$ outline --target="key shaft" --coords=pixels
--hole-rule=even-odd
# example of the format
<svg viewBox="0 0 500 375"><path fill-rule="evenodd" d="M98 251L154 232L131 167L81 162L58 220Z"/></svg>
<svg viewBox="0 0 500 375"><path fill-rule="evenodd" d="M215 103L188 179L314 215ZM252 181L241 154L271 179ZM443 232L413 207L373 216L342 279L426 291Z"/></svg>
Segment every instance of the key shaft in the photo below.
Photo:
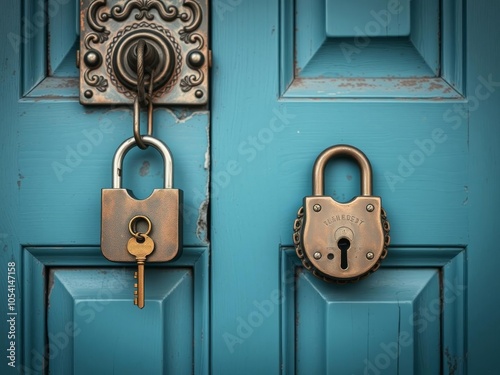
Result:
<svg viewBox="0 0 500 375"><path fill-rule="evenodd" d="M136 274L137 281L138 281L135 285L136 289L135 293L136 295L134 299L134 304L138 306L140 309L144 308L145 304L144 287L144 261L137 260L137 264L138 270Z"/></svg>
<svg viewBox="0 0 500 375"><path fill-rule="evenodd" d="M134 292L134 304L138 306L141 310L145 305L145 265L146 257L151 254L154 250L154 243L152 239L147 235L143 234L144 241L139 243L135 237L133 237L129 240L127 248L128 252L136 258L137 266L137 271L134 275L138 282L133 285L136 289Z"/></svg>

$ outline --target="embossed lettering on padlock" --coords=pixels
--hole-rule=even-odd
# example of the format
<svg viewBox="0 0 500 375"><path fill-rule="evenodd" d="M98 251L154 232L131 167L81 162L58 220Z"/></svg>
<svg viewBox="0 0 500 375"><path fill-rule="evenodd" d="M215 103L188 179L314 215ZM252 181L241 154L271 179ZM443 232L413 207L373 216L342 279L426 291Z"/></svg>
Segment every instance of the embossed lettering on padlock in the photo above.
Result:
<svg viewBox="0 0 500 375"><path fill-rule="evenodd" d="M122 143L115 154L113 162L113 189L102 189L101 247L102 253L108 260L116 262L136 262L136 258L127 251L127 245L130 238L129 226L131 219L137 216L147 216L151 222L153 229L149 235L155 244L155 250L147 258L147 263L156 262L164 262L171 261L182 253L182 208L183 194L182 190L172 188L173 180L173 163L169 149L164 143L154 137L144 136L142 138L145 144L158 150L162 156L164 164L164 187L160 189L155 189L148 198L141 200L135 198L129 190L122 188L122 168L123 160L128 151L137 145L135 139L131 138Z"/></svg>
<svg viewBox="0 0 500 375"><path fill-rule="evenodd" d="M342 282L355 281L377 270L381 262L387 256L387 248L390 242L390 226L381 203L381 197L372 196L372 171L370 163L366 156L357 148L346 145L338 145L327 149L320 154L315 162L313 174L313 195L304 198L303 205L299 210L297 218L294 223L294 232L293 236L296 252L305 267L313 272L316 276L328 281ZM335 201L332 197L324 195L324 172L327 161L338 156L345 156L353 158L360 167L361 179L361 195L353 198L350 202L342 203Z"/></svg>

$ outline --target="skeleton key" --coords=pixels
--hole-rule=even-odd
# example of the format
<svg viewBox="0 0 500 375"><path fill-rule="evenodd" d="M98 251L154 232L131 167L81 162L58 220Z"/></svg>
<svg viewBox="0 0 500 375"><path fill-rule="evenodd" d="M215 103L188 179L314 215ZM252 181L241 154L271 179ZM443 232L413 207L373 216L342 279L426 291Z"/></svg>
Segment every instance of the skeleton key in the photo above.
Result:
<svg viewBox="0 0 500 375"><path fill-rule="evenodd" d="M151 221L145 216L136 216L129 222L129 230L133 237L128 242L127 249L130 254L136 257L136 259L138 270L134 276L137 280L137 283L133 286L138 289L134 291L135 297L133 303L142 309L145 305L144 290L144 266L147 256L151 254L154 250L154 241L147 235L150 233L152 226ZM148 224L148 230L144 233L137 232L135 228L136 222L140 219L145 220Z"/></svg>

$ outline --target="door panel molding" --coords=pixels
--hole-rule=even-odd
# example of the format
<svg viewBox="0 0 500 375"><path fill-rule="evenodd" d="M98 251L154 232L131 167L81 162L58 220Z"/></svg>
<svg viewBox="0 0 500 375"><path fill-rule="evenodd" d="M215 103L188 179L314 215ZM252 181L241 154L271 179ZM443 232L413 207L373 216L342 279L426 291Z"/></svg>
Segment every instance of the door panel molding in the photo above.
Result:
<svg viewBox="0 0 500 375"><path fill-rule="evenodd" d="M390 37L384 34L386 19L398 16L388 3L389 10L372 10L370 19L360 28L353 19L352 27L357 30L354 37L334 37L327 35L328 11L339 5L325 0L281 0L280 5L280 94L282 98L340 99L344 98L413 99L430 99L463 100L464 90L464 51L463 0L422 0L408 3L411 23L409 36ZM355 7L353 2L346 6Z"/></svg>
<svg viewBox="0 0 500 375"><path fill-rule="evenodd" d="M464 374L466 346L465 331L466 271L465 248L455 247L435 248L431 247L391 248L380 270L360 282L347 285L328 284L316 278L301 266L293 248L281 248L281 281L282 311L281 346L283 374L330 373L334 365L336 370L346 374L377 373L411 373L416 374L445 373ZM359 368L348 368L349 364L356 364Z"/></svg>
<svg viewBox="0 0 500 375"><path fill-rule="evenodd" d="M192 355L178 357L189 360L189 364L177 364L175 369L189 368L189 373L208 374L209 301L208 288L208 249L204 247L191 247L184 249L184 256L177 261L162 266L151 264L148 268L151 279L149 296L155 297L147 303L151 305L150 311L139 311L133 304L133 264L111 263L103 258L98 247L25 247L24 252L22 285L24 285L22 315L25 319L21 335L26 357L20 360L25 370L42 371L44 367L64 369L65 373L73 372L67 366L76 364L65 355L73 355L71 348L107 321L110 329L113 324L109 314L120 309L115 316L116 322L126 319L140 324L158 320L156 315L161 314L163 318L161 327L166 330L181 329L183 321L191 324L188 328L191 334L185 335L165 333L156 338L163 337L162 368L164 373L171 371L179 349L184 341L192 351ZM114 343L114 338L107 336L107 330L103 329L101 338L96 334L94 345L108 344L117 349L126 337L134 334L138 340L142 331L132 327L129 334L125 325L121 325L123 339ZM82 278L83 273L92 276L86 284ZM182 293L173 292L184 284ZM181 306L191 306L191 311L187 311ZM64 317L74 324L64 324ZM52 344L53 352L46 352ZM185 314L192 317L186 321Z"/></svg>
<svg viewBox="0 0 500 375"><path fill-rule="evenodd" d="M22 76L23 78L21 96L31 98L49 97L53 99L78 99L78 70L76 66L76 55L78 35L78 29L79 1L71 0L32 1L28 0L22 0L24 12L22 19L23 31L18 41L14 43L23 54Z"/></svg>

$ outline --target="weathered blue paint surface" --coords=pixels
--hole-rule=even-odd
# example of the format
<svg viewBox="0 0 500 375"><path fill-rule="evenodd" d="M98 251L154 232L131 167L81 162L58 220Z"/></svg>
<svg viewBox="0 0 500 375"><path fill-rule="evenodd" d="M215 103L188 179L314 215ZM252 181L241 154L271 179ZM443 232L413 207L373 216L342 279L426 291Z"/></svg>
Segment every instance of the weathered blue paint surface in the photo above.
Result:
<svg viewBox="0 0 500 375"><path fill-rule="evenodd" d="M282 288L284 295L282 318L282 347L283 373L335 373L334 369L347 374L381 373L420 374L439 373L440 367L444 373L449 373L452 362L441 362L441 356L453 358L451 353L462 353L465 347L461 333L464 327L465 275L464 249L412 248L392 247L391 252L382 269L361 283L350 285L331 285L321 282L303 270L292 249L284 249L282 260ZM296 344L302 348L296 350Z"/></svg>
<svg viewBox="0 0 500 375"><path fill-rule="evenodd" d="M496 318L500 309L496 228L498 171L500 53L496 45L500 5L484 0L469 2L442 0L440 18L435 13L436 0L419 2L421 8L410 9L410 37L404 40L380 38L347 58L336 48L352 39L332 40L327 34L326 1L213 1L211 15L213 56L211 114L206 110L156 110L156 135L167 142L175 158L175 185L185 191L185 255L175 263L147 271L146 309L140 311L132 305L132 265L107 263L99 251L100 188L110 186L111 158L117 146L131 134L131 110L123 108L84 108L77 103L77 72L72 64L76 4L50 1L61 7L49 20L21 32L21 18L33 19L40 11L37 1L12 2L5 10L1 28L0 71L2 124L0 128L0 209L1 289L7 293L8 264L16 263L14 363L4 356L0 364L1 374L42 374L44 368L56 373L103 373L143 371L154 374L399 374L497 374L496 351L500 328ZM311 193L311 166L320 151L336 143L351 143L366 152L374 169L374 193L381 196L391 223L392 248L380 271L355 285L326 285L303 269L291 245L292 224L303 197ZM124 182L141 197L162 183L158 154L136 150L127 156ZM326 193L343 202L358 192L359 174L352 162L341 160L328 165ZM9 349L8 299L0 300L2 350ZM148 363L141 363L132 353L137 342ZM211 207L210 229L205 221L209 186ZM436 19L441 19L441 43L435 34ZM209 257L207 232L211 240Z"/></svg>
<svg viewBox="0 0 500 375"><path fill-rule="evenodd" d="M159 268L149 269L146 275L148 298L147 305L144 310L132 309L130 305L130 285L135 282L129 267L119 272L114 271L109 272L106 268L71 270L54 268L49 275L49 283L53 283L47 317L48 332L56 333L50 335L51 354L49 371L61 374L110 374L114 373L127 374L136 374L140 372L155 374L187 374L192 373L194 359L192 340L186 339L193 337L193 326L194 314L192 290L194 286L191 270L181 268L168 270ZM70 351L73 355L64 355L63 351ZM97 296L94 290L99 290Z"/></svg>
<svg viewBox="0 0 500 375"><path fill-rule="evenodd" d="M363 29L368 28L366 35L375 37L388 36L408 36L411 30L410 19L410 0L402 0L398 2L387 0L365 0L357 1L356 6L340 0L325 0L326 7L323 6L326 19L326 34L331 37L354 37L363 32ZM378 25L372 21L379 21ZM434 2L437 7L439 2Z"/></svg>
<svg viewBox="0 0 500 375"><path fill-rule="evenodd" d="M0 71L2 124L0 128L0 190L4 199L0 206L1 286L7 294L7 263L15 264L16 290L12 313L15 321L12 339L7 338L7 299L2 297L0 305L2 354L13 341L13 361L1 356L0 369L1 374L40 374L44 373L75 374L145 373L207 374L209 370L209 296L207 223L209 135L210 119L208 109L162 108L155 111L155 136L165 141L174 155L174 186L184 190L184 255L175 263L155 266L146 271L146 307L142 311L133 305L133 264L117 264L106 261L100 251L100 189L111 186L111 166L113 154L120 143L132 135L132 108L120 107L83 107L78 102L78 71L75 67L75 46L77 41L78 1L52 0L46 9L43 2L27 0L14 3L4 10L0 33L1 42ZM126 158L124 168L124 185L142 198L163 184L161 157L153 150L142 151L134 149Z"/></svg>
<svg viewBox="0 0 500 375"><path fill-rule="evenodd" d="M481 246L470 247L470 235L481 223L470 220L470 191L478 183L469 176L471 158L468 115L471 103L465 83L471 73L465 69L464 52L467 48L465 24L476 29L477 56L482 48L491 51L493 22L489 20L487 36L478 19L469 19L461 1L443 1L441 17L435 14L437 2L419 2L421 9L412 9L410 38L371 40L349 59L337 47L352 40L329 39L325 27L325 1L242 2L214 9L214 87L212 146L212 372L217 374L254 373L431 374L495 373L495 362L479 354L483 346L495 347L494 333L489 333L487 342L467 340L471 325L485 329L491 324L495 310L482 311L480 299L486 297L476 285L476 305L468 304L467 261L473 251L477 260L476 274L480 274ZM392 247L381 271L355 286L327 286L309 275L297 262L291 246L291 227L303 196L311 193L311 166L320 151L336 143L350 143L362 149L372 161L375 193L381 196L391 222ZM338 160L327 168L327 192L338 200L349 200L357 191L359 179L353 164ZM488 170L490 184L498 183L498 172L493 170L494 161L481 158L484 165L475 172ZM489 132L482 135L485 147L493 147L498 132L493 129L493 115ZM393 358L383 348L397 341L401 352ZM485 320L469 322L466 309L473 309ZM476 69L474 77L499 71L492 65L487 69ZM493 206L482 211L488 221L494 218ZM472 344L475 348L475 362L466 356ZM497 300L488 293L488 305L497 306ZM489 119L483 106L476 112ZM491 7L484 3L481 12L491 12ZM487 101L492 107L496 101L491 94ZM498 285L492 276L483 282ZM490 51L491 64L499 58ZM487 237L494 241L492 229Z"/></svg>
<svg viewBox="0 0 500 375"><path fill-rule="evenodd" d="M498 313L500 309L500 297L496 291L500 290L500 279L498 275L499 254L497 242L499 197L498 192L500 170L498 166L500 155L498 145L500 141L499 119L500 115L500 50L498 46L498 36L500 32L500 26L495 18L500 12L500 3L481 0L473 3L467 1L467 65L468 69L467 80L467 90L469 102L470 198L470 211L469 222L471 227L468 260L468 338L468 352L469 374L496 374L498 370L498 357L496 349L500 332L500 325L498 321Z"/></svg>

